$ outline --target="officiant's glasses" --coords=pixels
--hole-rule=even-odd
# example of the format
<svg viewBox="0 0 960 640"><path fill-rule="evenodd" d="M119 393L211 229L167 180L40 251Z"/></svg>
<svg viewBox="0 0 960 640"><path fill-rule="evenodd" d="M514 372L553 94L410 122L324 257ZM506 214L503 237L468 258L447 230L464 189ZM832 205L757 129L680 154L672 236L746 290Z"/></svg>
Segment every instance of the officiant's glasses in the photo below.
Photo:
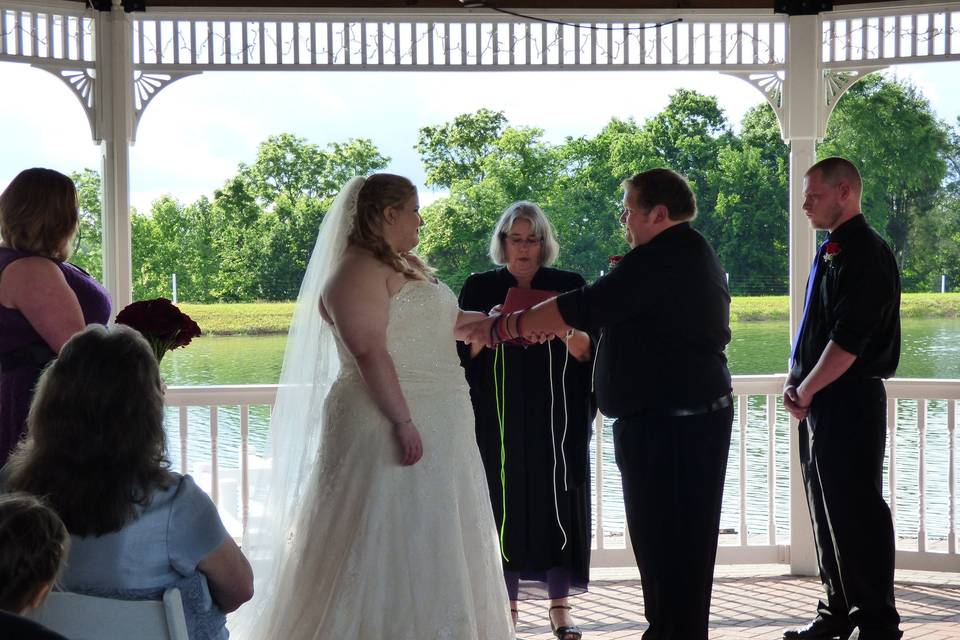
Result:
<svg viewBox="0 0 960 640"><path fill-rule="evenodd" d="M539 245L542 243L542 239L538 238L525 238L509 236L506 239L509 244L514 247L519 248L523 246L531 247Z"/></svg>

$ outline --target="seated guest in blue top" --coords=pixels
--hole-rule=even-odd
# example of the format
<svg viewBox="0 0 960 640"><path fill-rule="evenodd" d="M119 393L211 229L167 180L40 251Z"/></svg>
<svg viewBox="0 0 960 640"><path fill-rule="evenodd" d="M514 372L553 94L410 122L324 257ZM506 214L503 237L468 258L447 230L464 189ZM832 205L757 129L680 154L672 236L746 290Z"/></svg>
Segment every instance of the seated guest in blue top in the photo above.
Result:
<svg viewBox="0 0 960 640"><path fill-rule="evenodd" d="M250 565L224 527L210 498L188 477L169 471L163 422L163 399L158 364L148 344L135 330L118 325L109 329L93 325L71 338L40 379L28 417L28 436L8 462L8 488L46 496L63 520L71 536L71 548L61 583L65 590L99 596L129 599L158 599L168 587L181 589L191 640L226 639L225 615L252 597L253 581Z"/></svg>
<svg viewBox="0 0 960 640"><path fill-rule="evenodd" d="M63 523L55 513L36 498L27 494L18 493L0 496L0 637L21 640L65 640L62 636L21 615L42 604L58 575L68 546L69 538Z"/></svg>

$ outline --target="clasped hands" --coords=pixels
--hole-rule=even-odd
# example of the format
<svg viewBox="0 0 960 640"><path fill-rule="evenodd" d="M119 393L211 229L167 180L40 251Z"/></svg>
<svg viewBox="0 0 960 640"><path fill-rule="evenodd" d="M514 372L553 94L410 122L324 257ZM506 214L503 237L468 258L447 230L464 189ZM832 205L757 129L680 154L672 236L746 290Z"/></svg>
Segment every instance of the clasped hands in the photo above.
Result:
<svg viewBox="0 0 960 640"><path fill-rule="evenodd" d="M496 305L490 312L487 318L478 321L469 326L466 336L463 341L467 344L492 348L501 343L508 342L524 345L540 344L561 336L552 332L540 332L525 330L523 323L523 316L527 311L512 312L504 315L500 313L502 305Z"/></svg>
<svg viewBox="0 0 960 640"><path fill-rule="evenodd" d="M797 420L802 420L807 417L812 399L812 395L808 394L805 388L802 384L798 385L788 381L783 390L783 400L785 409Z"/></svg>

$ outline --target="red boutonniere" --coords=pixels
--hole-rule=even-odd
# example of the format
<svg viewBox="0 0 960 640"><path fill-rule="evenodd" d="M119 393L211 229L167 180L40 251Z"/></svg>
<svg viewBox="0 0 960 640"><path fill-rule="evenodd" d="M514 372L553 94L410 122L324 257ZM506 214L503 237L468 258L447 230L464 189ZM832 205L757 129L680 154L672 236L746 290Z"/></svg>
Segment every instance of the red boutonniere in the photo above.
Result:
<svg viewBox="0 0 960 640"><path fill-rule="evenodd" d="M838 242L829 241L824 248L823 259L825 263L832 264L834 259L842 251Z"/></svg>
<svg viewBox="0 0 960 640"><path fill-rule="evenodd" d="M608 270L612 270L622 259L624 255L614 255L609 257Z"/></svg>
<svg viewBox="0 0 960 640"><path fill-rule="evenodd" d="M133 302L120 311L116 318L117 324L124 324L138 330L150 343L158 362L168 350L188 345L194 337L201 335L201 330L197 323L165 297L156 299Z"/></svg>

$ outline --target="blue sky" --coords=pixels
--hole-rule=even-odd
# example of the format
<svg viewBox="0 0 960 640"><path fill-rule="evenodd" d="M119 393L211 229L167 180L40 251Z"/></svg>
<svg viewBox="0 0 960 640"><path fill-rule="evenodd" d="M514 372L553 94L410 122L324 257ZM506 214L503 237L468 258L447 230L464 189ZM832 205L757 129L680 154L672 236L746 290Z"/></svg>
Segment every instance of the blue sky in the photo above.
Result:
<svg viewBox="0 0 960 640"><path fill-rule="evenodd" d="M155 197L168 193L187 203L212 192L236 171L237 163L253 161L257 145L269 135L287 131L321 145L354 137L369 137L392 162L388 170L407 175L422 185L423 173L414 146L419 127L445 122L459 114L485 107L504 111L512 124L542 127L548 140L558 142L566 136L593 135L613 116L641 121L661 110L675 90L688 87L716 96L731 122L737 124L745 111L762 100L760 94L741 80L711 72L549 72L389 73L303 72L267 73L231 72L207 73L179 80L162 91L147 108L139 128L131 162L132 205L145 212ZM42 165L66 172L100 166L100 149L92 143L86 119L77 100L60 80L45 72L22 64L0 62L0 86L14 88L0 104L0 190L23 168ZM928 97L939 116L954 125L960 112L960 85L950 80L960 69L960 61L895 67L885 73L908 77ZM421 202L428 202L438 195L421 190Z"/></svg>

